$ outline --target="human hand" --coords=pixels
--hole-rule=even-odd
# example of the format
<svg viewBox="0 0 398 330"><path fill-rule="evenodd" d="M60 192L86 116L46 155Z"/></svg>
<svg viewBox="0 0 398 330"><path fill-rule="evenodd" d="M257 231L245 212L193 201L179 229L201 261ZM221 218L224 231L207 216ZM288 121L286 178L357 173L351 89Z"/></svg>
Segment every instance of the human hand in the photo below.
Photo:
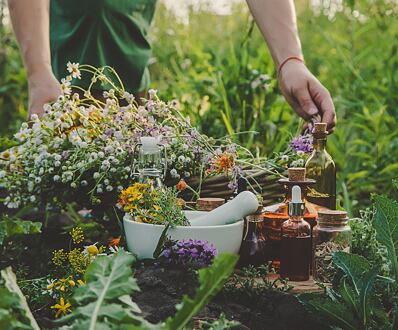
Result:
<svg viewBox="0 0 398 330"><path fill-rule="evenodd" d="M37 114L40 118L43 115L44 111L43 107L45 103L51 102L57 99L60 94L61 96L61 88L59 83L50 69L45 69L47 70L42 70L29 75L28 81L29 83L29 119L33 114Z"/></svg>
<svg viewBox="0 0 398 330"><path fill-rule="evenodd" d="M279 83L282 93L288 102L299 116L306 120L308 120L317 115L321 116L321 121L327 123L328 131L330 134L334 130L336 123L336 115L334 105L330 93L308 69L303 62L292 60L284 64L279 74Z"/></svg>

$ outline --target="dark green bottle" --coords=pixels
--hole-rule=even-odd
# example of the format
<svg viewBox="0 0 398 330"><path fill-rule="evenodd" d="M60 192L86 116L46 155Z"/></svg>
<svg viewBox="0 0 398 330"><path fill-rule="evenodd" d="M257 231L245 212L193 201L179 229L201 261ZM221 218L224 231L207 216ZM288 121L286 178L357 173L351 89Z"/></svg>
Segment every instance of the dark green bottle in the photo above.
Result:
<svg viewBox="0 0 398 330"><path fill-rule="evenodd" d="M335 164L332 158L326 150L326 142L327 138L326 123L314 123L313 139L313 151L305 165L307 178L316 180L316 184L308 188L307 197L308 201L318 205L324 206L332 210L336 209L336 171Z"/></svg>

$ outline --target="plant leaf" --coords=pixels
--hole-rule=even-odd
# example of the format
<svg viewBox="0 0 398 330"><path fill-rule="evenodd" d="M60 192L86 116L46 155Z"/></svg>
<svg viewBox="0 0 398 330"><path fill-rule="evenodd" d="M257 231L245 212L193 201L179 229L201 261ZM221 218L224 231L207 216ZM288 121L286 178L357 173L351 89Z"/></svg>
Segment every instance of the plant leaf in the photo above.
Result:
<svg viewBox="0 0 398 330"><path fill-rule="evenodd" d="M333 302L318 295L310 294L303 294L299 296L299 300L303 303L308 306L312 309L320 316L327 320L329 325L334 325L339 327L343 329L356 330L360 328L358 323L354 317L352 313L347 313L347 307L345 304Z"/></svg>
<svg viewBox="0 0 398 330"><path fill-rule="evenodd" d="M17 218L12 218L4 215L0 222L0 245L4 243L5 240L13 236L21 234L23 235L40 233L42 225L40 222L35 222L24 220Z"/></svg>
<svg viewBox="0 0 398 330"><path fill-rule="evenodd" d="M109 329L109 324L118 325L129 323L138 325L147 323L145 321L135 315L139 307L125 297L139 289L135 279L133 277L131 266L135 259L132 255L122 250L111 256L100 256L95 259L87 269L85 276L86 284L76 290L72 300L74 305L78 305L71 314L59 320L59 323L66 323L72 320L71 329L87 329L92 330L105 328Z"/></svg>
<svg viewBox="0 0 398 330"><path fill-rule="evenodd" d="M390 199L384 196L375 195L373 198L375 202L376 209L376 213L374 218L373 225L376 231L376 237L378 241L386 247L390 262L391 262L391 271L394 275L397 282L398 280L398 202Z"/></svg>
<svg viewBox="0 0 398 330"><path fill-rule="evenodd" d="M168 318L163 326L163 329L172 330L179 330L183 329L193 316L197 314L208 302L223 286L225 282L231 274L238 259L238 256L229 254L222 254L215 258L211 267L202 269L199 272L199 278L200 286L193 298L191 298L185 295L181 304L177 306L178 311L174 317Z"/></svg>
<svg viewBox="0 0 398 330"><path fill-rule="evenodd" d="M16 281L16 277L10 266L5 269L1 270L1 276L5 283L5 287L9 292L14 294L12 298L8 297L9 302L12 302L17 305L20 310L22 311L29 322L29 327L24 327L27 328L36 330L40 330L40 329L37 323L30 310L25 297L21 291ZM4 305L6 297L3 298L2 294L1 299ZM10 301L10 299L14 299L14 301ZM1 321L1 316L0 319Z"/></svg>
<svg viewBox="0 0 398 330"><path fill-rule="evenodd" d="M365 258L361 256L339 251L334 253L333 258L334 264L343 271L343 272L350 280L354 288L357 295L359 295L363 280L362 277L364 273L370 270L370 264Z"/></svg>
<svg viewBox="0 0 398 330"><path fill-rule="evenodd" d="M359 297L360 301L361 309L362 322L365 326L368 325L369 315L370 306L368 305L368 301L375 282L377 276L379 271L380 271L380 267L377 265L371 269L363 275L363 283L361 288Z"/></svg>

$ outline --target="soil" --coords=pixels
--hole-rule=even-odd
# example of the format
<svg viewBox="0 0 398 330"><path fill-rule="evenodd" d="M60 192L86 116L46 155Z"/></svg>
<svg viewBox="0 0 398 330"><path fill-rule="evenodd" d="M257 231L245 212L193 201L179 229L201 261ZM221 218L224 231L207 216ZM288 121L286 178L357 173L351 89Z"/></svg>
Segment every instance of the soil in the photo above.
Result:
<svg viewBox="0 0 398 330"><path fill-rule="evenodd" d="M292 330L311 329L321 330L327 328L316 320L299 302L294 295L273 290L269 290L256 297L244 297L221 291L201 312L196 319L205 319L209 320L217 318L222 311L229 320L235 320L241 323L240 329L262 330L267 329L281 330L286 329ZM134 301L138 304L147 320L154 323L159 322L174 314L176 310L174 306L180 302L183 294L193 295L197 286L196 275L185 270L164 267L157 264L142 264L137 266L135 276L142 291L134 295Z"/></svg>

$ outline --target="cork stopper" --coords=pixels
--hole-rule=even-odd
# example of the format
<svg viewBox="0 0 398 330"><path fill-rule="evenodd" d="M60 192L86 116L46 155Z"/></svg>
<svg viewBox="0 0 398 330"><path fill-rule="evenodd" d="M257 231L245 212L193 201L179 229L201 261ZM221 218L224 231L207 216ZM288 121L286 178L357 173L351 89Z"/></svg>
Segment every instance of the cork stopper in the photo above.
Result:
<svg viewBox="0 0 398 330"><path fill-rule="evenodd" d="M304 168L288 168L288 175L289 181L302 182L304 182L306 177L306 169Z"/></svg>
<svg viewBox="0 0 398 330"><path fill-rule="evenodd" d="M198 211L210 211L224 204L225 203L225 199L219 198L199 198L196 205Z"/></svg>
<svg viewBox="0 0 398 330"><path fill-rule="evenodd" d="M348 221L347 212L342 210L331 210L325 209L323 210L319 210L318 213L318 217L317 221L323 223L327 223L334 224L346 222Z"/></svg>
<svg viewBox="0 0 398 330"><path fill-rule="evenodd" d="M313 131L313 135L316 136L326 136L327 134L327 123L324 123L320 122L318 123L314 123Z"/></svg>

